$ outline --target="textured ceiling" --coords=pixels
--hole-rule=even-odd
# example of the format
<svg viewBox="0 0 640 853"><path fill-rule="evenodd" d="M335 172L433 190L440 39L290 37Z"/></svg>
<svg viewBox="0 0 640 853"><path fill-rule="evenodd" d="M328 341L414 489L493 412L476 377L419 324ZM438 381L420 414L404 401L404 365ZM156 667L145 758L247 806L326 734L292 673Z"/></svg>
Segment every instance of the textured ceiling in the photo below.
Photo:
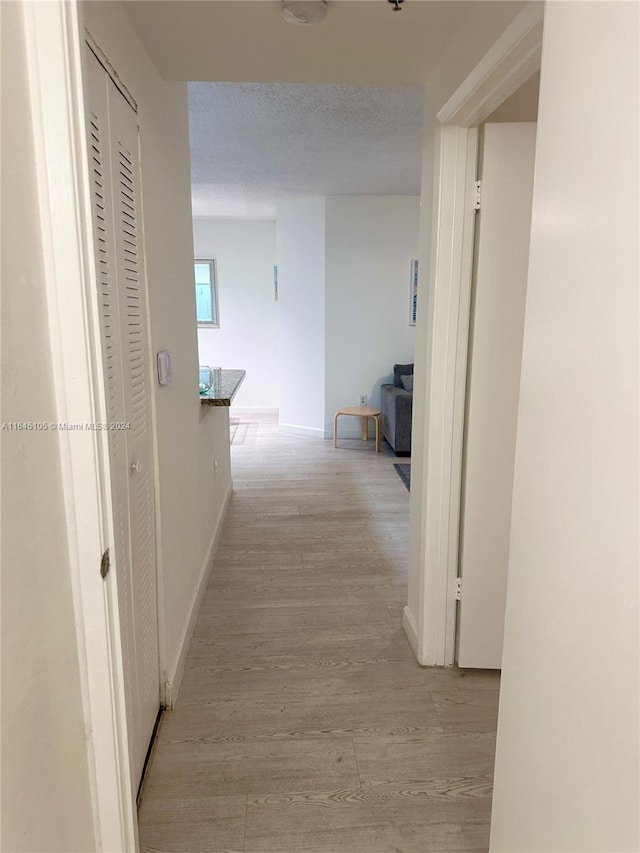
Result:
<svg viewBox="0 0 640 853"><path fill-rule="evenodd" d="M420 195L423 91L420 86L358 86L230 83L190 83L189 94L194 216L274 218L277 201L303 195L363 194L398 195Z"/></svg>

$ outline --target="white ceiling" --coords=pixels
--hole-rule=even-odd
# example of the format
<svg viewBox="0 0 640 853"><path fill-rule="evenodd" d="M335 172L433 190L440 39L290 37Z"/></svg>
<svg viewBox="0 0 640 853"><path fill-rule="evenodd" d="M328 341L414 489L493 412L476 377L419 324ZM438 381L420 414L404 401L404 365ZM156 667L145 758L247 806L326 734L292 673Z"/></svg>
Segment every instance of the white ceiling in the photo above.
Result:
<svg viewBox="0 0 640 853"><path fill-rule="evenodd" d="M192 160L193 212L195 216L274 218L277 201L303 195L364 194L397 195L420 195L423 90L418 86L355 86L276 84L194 83L189 85L190 125Z"/></svg>
<svg viewBox="0 0 640 853"><path fill-rule="evenodd" d="M125 7L161 75L170 80L194 81L277 82L357 84L423 84L448 44L463 23L493 16L504 17L505 7L513 5L515 10L522 4L499 0L407 0L401 11L395 13L385 0L330 0L325 21L315 25L303 26L287 23L282 18L279 0L125 0Z"/></svg>

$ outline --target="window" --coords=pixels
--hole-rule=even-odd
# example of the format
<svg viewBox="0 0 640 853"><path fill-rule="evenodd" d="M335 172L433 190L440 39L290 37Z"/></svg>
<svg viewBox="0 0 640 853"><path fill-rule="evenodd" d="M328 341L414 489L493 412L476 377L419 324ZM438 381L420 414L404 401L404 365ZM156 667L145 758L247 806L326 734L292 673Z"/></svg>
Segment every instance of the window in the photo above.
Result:
<svg viewBox="0 0 640 853"><path fill-rule="evenodd" d="M196 318L198 324L218 328L219 326L217 285L215 259L196 259L194 263L196 302Z"/></svg>

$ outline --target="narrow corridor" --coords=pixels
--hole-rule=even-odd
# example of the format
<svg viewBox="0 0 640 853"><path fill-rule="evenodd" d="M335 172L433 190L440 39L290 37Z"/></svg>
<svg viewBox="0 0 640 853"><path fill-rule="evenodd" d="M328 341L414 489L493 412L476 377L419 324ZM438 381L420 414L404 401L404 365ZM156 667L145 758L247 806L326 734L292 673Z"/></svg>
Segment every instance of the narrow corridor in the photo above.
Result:
<svg viewBox="0 0 640 853"><path fill-rule="evenodd" d="M401 611L406 599L409 495L393 467L395 457L386 444L378 455L372 442L344 441L336 451L330 441L280 434L274 418L264 417L252 420L232 418L234 492L190 651L176 709L164 716L139 810L141 847L147 853L363 853L487 851L499 680L496 673L419 668L401 628Z"/></svg>

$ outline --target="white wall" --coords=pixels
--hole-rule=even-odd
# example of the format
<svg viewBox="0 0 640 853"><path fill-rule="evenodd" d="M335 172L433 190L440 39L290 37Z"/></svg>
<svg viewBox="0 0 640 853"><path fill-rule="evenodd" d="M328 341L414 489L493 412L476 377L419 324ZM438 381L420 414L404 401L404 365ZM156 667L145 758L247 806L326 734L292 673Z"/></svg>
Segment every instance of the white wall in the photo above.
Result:
<svg viewBox="0 0 640 853"><path fill-rule="evenodd" d="M277 208L277 260L279 271L279 351L279 390L280 424L313 435L324 436L325 342L325 232L326 198L307 198L280 203Z"/></svg>
<svg viewBox="0 0 640 853"><path fill-rule="evenodd" d="M539 69L535 74L490 114L485 121L488 123L535 122L537 118L540 77Z"/></svg>
<svg viewBox="0 0 640 853"><path fill-rule="evenodd" d="M199 583L208 564L213 532L217 527L230 485L228 436L225 432L225 414L201 406L197 392L198 359L193 278L193 237L191 213L187 91L186 84L162 81L136 34L122 3L94 1L82 4L86 26L137 101L139 110L142 186L145 223L145 246L153 359L160 348L171 351L173 363L173 382L164 388L155 387L157 462L159 489L159 593L162 598L161 616L166 625L165 678L173 682L180 667L181 654L190 624ZM214 460L221 462L214 475Z"/></svg>
<svg viewBox="0 0 640 853"><path fill-rule="evenodd" d="M325 427L327 436L332 434L334 413L342 406L358 405L361 394L367 394L369 404L379 408L381 403L380 384L393 380L393 363L409 363L413 361L415 327L409 326L410 261L418 255L419 197L393 196L336 196L326 198L326 362ZM360 425L343 418L340 423L340 435L360 435Z"/></svg>
<svg viewBox="0 0 640 853"><path fill-rule="evenodd" d="M273 267L276 262L276 225L274 221L205 219L196 218L193 223L195 257L216 259L219 300L220 329L198 328L198 341L200 364L245 369L248 373L233 403L239 408L278 408L277 312L278 304L274 298Z"/></svg>
<svg viewBox="0 0 640 853"><path fill-rule="evenodd" d="M410 260L418 255L419 199L415 197L335 196L291 201L277 206L277 233L279 276L279 357L281 425L329 438L332 434L334 413L342 406L359 404L360 394L368 395L370 405L380 406L380 385L392 378L393 364L413 361L414 327L409 326ZM340 435L360 435L360 426L341 421Z"/></svg>
<svg viewBox="0 0 640 853"><path fill-rule="evenodd" d="M66 526L57 435L53 432L2 431L2 714L2 826L0 848L12 853L93 850L94 842L75 623L66 540ZM47 320L35 168L21 3L2 4L2 421L57 421Z"/></svg>
<svg viewBox="0 0 640 853"><path fill-rule="evenodd" d="M548 3L545 18L530 260L515 470L511 546L491 844L493 851L638 851L639 847L639 602L638 598L639 438L638 406L639 144L638 7L635 3Z"/></svg>

